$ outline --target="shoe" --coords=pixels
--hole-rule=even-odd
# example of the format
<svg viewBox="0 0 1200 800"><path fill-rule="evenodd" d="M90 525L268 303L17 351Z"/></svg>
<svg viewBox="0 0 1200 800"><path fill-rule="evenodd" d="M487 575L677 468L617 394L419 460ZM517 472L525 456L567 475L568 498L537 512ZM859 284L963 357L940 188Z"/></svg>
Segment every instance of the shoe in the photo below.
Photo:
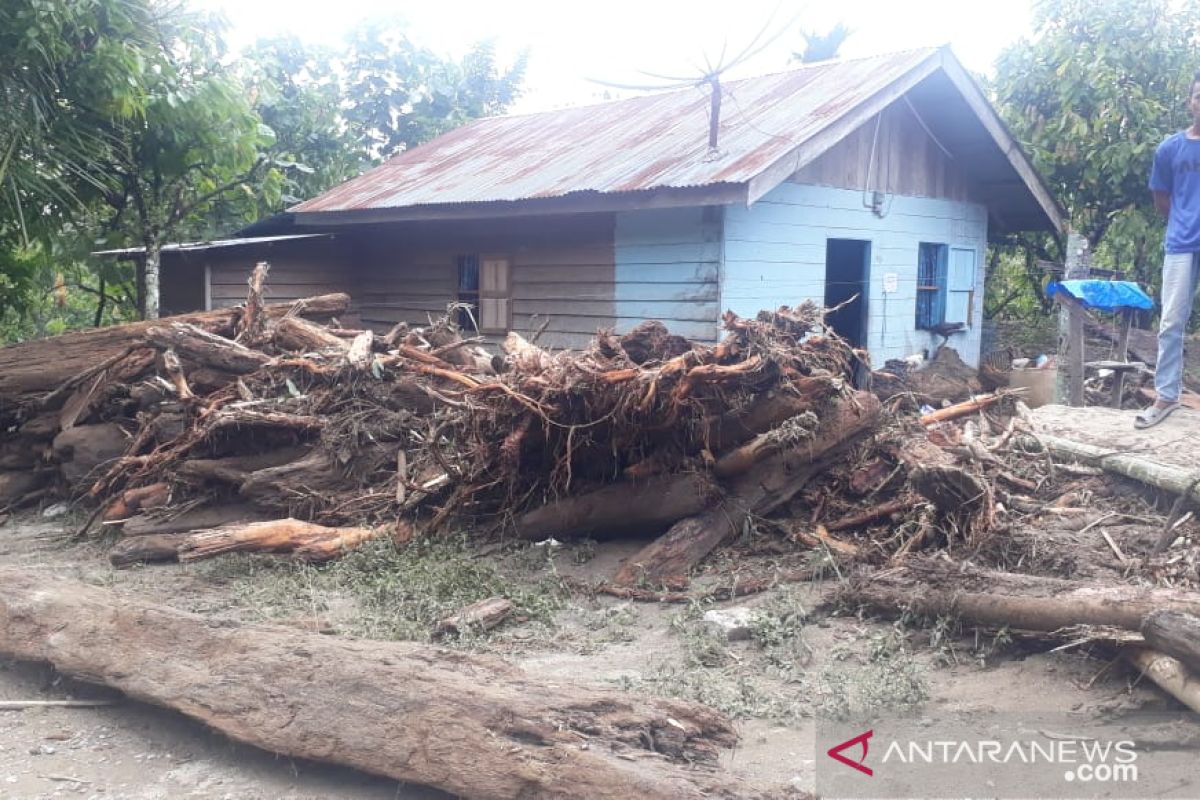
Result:
<svg viewBox="0 0 1200 800"><path fill-rule="evenodd" d="M1163 420L1173 412L1182 406L1179 402L1173 402L1163 408L1156 405L1152 405L1138 413L1134 423L1135 428L1142 429L1150 428Z"/></svg>

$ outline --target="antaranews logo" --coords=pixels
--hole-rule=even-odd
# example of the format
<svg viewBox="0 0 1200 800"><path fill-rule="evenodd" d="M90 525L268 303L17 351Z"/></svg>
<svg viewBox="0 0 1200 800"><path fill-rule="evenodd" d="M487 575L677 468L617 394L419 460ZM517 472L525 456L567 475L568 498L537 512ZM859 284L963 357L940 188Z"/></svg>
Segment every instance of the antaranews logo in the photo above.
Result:
<svg viewBox="0 0 1200 800"><path fill-rule="evenodd" d="M869 741L874 733L873 729L865 732L832 747L827 751L827 755L839 762L870 776L874 774L873 770L864 764L869 752ZM861 756L856 762L843 755L843 751L856 746L861 746Z"/></svg>
<svg viewBox="0 0 1200 800"><path fill-rule="evenodd" d="M939 775L956 781L987 784L1008 769L1043 766L1045 778L1073 783L1131 783L1139 781L1138 754L1134 742L1126 739L1068 738L1047 740L1027 737L1000 738L931 738L885 737L876 742L875 768L867 765L876 728L872 728L829 747L825 755L842 765L874 779L871 784L877 786L877 781L907 780L915 776L935 777ZM851 774L838 767L832 769L843 776L842 780L853 780Z"/></svg>

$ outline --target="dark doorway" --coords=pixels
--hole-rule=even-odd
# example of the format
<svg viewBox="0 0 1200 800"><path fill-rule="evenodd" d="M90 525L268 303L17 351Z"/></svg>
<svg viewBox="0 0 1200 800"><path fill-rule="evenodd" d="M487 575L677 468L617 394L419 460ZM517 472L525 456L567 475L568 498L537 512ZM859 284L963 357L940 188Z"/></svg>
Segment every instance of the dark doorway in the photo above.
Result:
<svg viewBox="0 0 1200 800"><path fill-rule="evenodd" d="M827 239L824 304L828 308L839 308L828 316L827 320L833 330L855 347L863 348L867 340L868 300L870 241L842 239Z"/></svg>

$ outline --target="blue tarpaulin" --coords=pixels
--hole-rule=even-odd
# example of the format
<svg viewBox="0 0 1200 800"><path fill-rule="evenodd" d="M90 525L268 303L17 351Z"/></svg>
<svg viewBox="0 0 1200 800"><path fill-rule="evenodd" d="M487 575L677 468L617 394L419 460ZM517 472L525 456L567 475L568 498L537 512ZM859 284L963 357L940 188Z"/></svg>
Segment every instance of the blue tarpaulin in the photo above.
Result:
<svg viewBox="0 0 1200 800"><path fill-rule="evenodd" d="M1046 291L1050 297L1060 292L1079 301L1089 308L1107 311L1112 311L1124 308L1143 309L1154 309L1154 302L1136 282L1092 279L1053 282L1048 285Z"/></svg>

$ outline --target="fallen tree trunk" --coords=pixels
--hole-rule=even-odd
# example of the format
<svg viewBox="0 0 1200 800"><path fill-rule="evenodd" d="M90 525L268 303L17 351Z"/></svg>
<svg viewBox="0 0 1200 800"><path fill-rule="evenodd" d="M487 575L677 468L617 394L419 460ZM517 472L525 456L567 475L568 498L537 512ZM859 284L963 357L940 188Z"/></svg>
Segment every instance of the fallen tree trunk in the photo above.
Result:
<svg viewBox="0 0 1200 800"><path fill-rule="evenodd" d="M270 357L263 353L186 323L175 323L168 326L151 327L145 331L145 340L164 350L173 350L181 356L193 362L235 374L245 374L255 371L270 361Z"/></svg>
<svg viewBox="0 0 1200 800"><path fill-rule="evenodd" d="M1200 486L1196 472L1179 467L1160 463L1126 452L1073 441L1046 434L1039 434L1039 438L1054 456L1079 460L1088 465L1180 495L1188 494L1191 502L1200 502Z"/></svg>
<svg viewBox="0 0 1200 800"><path fill-rule="evenodd" d="M777 426L786 420L817 407L828 399L836 390L836 384L832 380L813 378L797 378L790 384L796 391L777 390L759 396L744 410L723 415L711 421L706 432L706 437L711 453L721 453Z"/></svg>
<svg viewBox="0 0 1200 800"><path fill-rule="evenodd" d="M1164 654L1171 656L1181 661L1190 669L1200 675L1200 617L1180 611L1160 610L1149 614L1142 622L1141 631L1148 645Z"/></svg>
<svg viewBox="0 0 1200 800"><path fill-rule="evenodd" d="M274 448L265 452L248 455L209 459L189 459L181 464L178 471L181 476L195 480L229 484L239 486L254 472L267 468L280 466L304 457L309 449L298 446Z"/></svg>
<svg viewBox="0 0 1200 800"><path fill-rule="evenodd" d="M1141 630L1144 617L1162 608L1200 615L1200 594L1176 589L1137 587L1123 584L1097 585L1038 576L985 570L954 564L925 560L892 570L875 572L851 583L846 590L846 599L886 612L906 611L927 616L957 616L966 622L989 627L1048 632L1079 625L1109 626L1136 632Z"/></svg>
<svg viewBox="0 0 1200 800"><path fill-rule="evenodd" d="M586 494L566 498L532 510L518 517L515 523L515 534L522 539L537 540L554 537L602 535L611 536L633 533L651 533L660 531L679 519L696 514L708 507L720 493L715 485L703 475L694 472L653 477L643 482L612 484Z"/></svg>
<svg viewBox="0 0 1200 800"><path fill-rule="evenodd" d="M247 503L220 502L222 503L193 508L177 513L162 513L140 514L124 521L121 527L122 534L127 538L155 534L178 533L218 527L235 523L265 521L262 511Z"/></svg>
<svg viewBox="0 0 1200 800"><path fill-rule="evenodd" d="M170 561L176 561L180 548L187 539L187 534L173 533L161 533L128 537L118 542L109 552L109 560L114 567L123 568L134 564Z"/></svg>
<svg viewBox="0 0 1200 800"><path fill-rule="evenodd" d="M734 480L726 500L696 516L685 518L675 523L668 532L645 547L626 562L614 578L615 584L629 586L646 581L656 585L668 580L683 577L729 535L741 530L743 524L751 515L764 516L792 498L814 476L828 467L828 458L874 426L881 409L879 400L867 392L858 392L853 397L844 399L827 410L812 438L805 440L762 461Z"/></svg>
<svg viewBox="0 0 1200 800"><path fill-rule="evenodd" d="M233 552L292 553L299 559L312 562L325 561L341 555L382 534L383 529L347 528L332 528L291 518L228 526L187 534L177 550L180 562L197 561Z"/></svg>
<svg viewBox="0 0 1200 800"><path fill-rule="evenodd" d="M312 351L332 350L336 352L348 352L350 343L321 326L296 317L284 317L274 325L271 334L276 345L286 350L307 352Z"/></svg>
<svg viewBox="0 0 1200 800"><path fill-rule="evenodd" d="M1158 686L1195 712L1200 713L1200 679L1189 671L1185 665L1175 658L1146 648L1134 647L1126 651L1130 660L1141 672Z"/></svg>
<svg viewBox="0 0 1200 800"><path fill-rule="evenodd" d="M501 597L493 597L479 601L461 609L454 614L441 620L436 627L434 633L439 636L454 633L480 632L492 629L508 618L515 606L509 599Z"/></svg>
<svg viewBox="0 0 1200 800"><path fill-rule="evenodd" d="M27 393L49 391L106 360L120 355L149 328L179 322L191 324L218 335L232 335L234 323L240 312L236 307L72 332L58 336L34 340L0 348L0 399ZM267 317L275 319L294 311L311 319L325 319L345 313L351 299L345 294L328 294L292 303L267 305L266 310Z"/></svg>
<svg viewBox="0 0 1200 800"><path fill-rule="evenodd" d="M239 740L280 754L343 764L401 781L431 786L468 798L589 798L593 799L747 797L747 790L715 770L716 756L737 741L731 724L718 713L692 703L639 697L608 689L592 689L572 681L560 685L539 683L501 660L412 643L354 641L280 628L215 625L202 617L136 600L81 583L0 569L0 653L18 659L49 663L64 674L115 688L134 698L177 710Z"/></svg>

